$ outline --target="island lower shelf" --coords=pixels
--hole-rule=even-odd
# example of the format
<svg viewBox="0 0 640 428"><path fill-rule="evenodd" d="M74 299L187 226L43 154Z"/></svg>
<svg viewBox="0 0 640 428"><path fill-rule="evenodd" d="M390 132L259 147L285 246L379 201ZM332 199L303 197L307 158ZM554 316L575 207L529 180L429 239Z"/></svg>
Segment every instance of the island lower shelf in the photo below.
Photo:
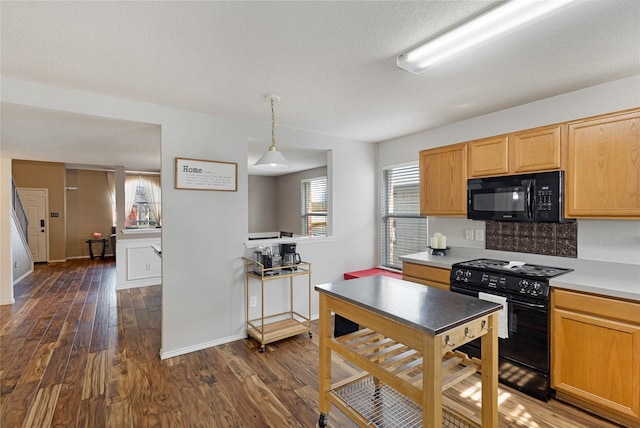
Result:
<svg viewBox="0 0 640 428"><path fill-rule="evenodd" d="M386 384L381 384L375 377L365 372L334 386L329 392L330 401L339 408L352 419L366 426L372 426L390 428L423 428L423 408ZM480 428L479 424L443 403L442 410L442 426L454 428Z"/></svg>
<svg viewBox="0 0 640 428"><path fill-rule="evenodd" d="M368 328L364 329L331 340L330 348L360 367L364 367L368 370L343 381L333 384L328 392L329 400L354 420L378 426L406 428L413 427L420 428L423 424L423 409L415 403L421 400L424 371L422 354L411 348ZM487 317L483 317L459 329L464 335L456 334L455 330L445 337L445 353L442 357L441 370L441 387L443 391L474 374L480 370L481 361L458 351L446 350L453 341L464 342L486 334ZM481 427L478 423L443 405L442 410L443 426L471 428Z"/></svg>

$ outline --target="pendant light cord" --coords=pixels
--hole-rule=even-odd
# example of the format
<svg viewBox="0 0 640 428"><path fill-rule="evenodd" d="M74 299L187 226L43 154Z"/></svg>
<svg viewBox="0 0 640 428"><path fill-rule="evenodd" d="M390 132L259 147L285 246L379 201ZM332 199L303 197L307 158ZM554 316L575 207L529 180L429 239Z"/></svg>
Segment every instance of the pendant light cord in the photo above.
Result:
<svg viewBox="0 0 640 428"><path fill-rule="evenodd" d="M270 150L276 150L275 141L275 119L274 104L274 100L273 96L270 100L271 104L272 124L272 141L271 145Z"/></svg>

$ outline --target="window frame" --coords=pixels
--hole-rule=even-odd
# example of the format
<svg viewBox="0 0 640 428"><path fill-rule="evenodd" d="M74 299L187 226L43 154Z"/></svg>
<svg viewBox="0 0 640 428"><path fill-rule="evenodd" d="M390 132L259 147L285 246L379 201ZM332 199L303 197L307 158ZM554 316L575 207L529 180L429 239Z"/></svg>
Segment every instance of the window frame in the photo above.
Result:
<svg viewBox="0 0 640 428"><path fill-rule="evenodd" d="M424 251L428 245L428 217L420 215L419 209L420 203L420 174L418 161L401 163L383 166L380 173L380 225L379 229L380 243L380 266L394 269L402 269L402 265L398 257L408 254ZM388 182L389 178L389 171L397 171L411 169L410 175L413 175L411 184L399 185L405 188L413 191L417 194L415 202L416 211L408 213L396 212L390 212L389 198L390 186ZM407 252L396 254L397 250L393 247L405 248L411 245L394 245L398 238L395 227L391 229L389 222L396 219L418 220L417 225L407 226L416 228L421 232L412 237L417 239L413 249ZM420 219L424 220L424 224L420 224ZM414 189L409 189L409 186Z"/></svg>
<svg viewBox="0 0 640 428"><path fill-rule="evenodd" d="M328 176L326 175L301 179L300 183L301 207L301 232L302 236L315 237L329 237L329 226L328 187ZM309 206L308 201L308 190L310 185L313 188L315 182L321 181L322 179L324 182L324 211L308 211L307 208ZM324 234L314 235L312 231L314 227L313 224L309 226L309 219L313 217L324 217Z"/></svg>
<svg viewBox="0 0 640 428"><path fill-rule="evenodd" d="M155 229L159 228L159 221L154 217L153 211L150 207L149 197L147 193L148 191L143 180L138 175L138 183L136 189L136 194L130 213L125 213L124 230L136 230ZM141 206L146 206L145 211L148 211L149 216L149 220L139 220ZM134 210L136 211L136 225L131 225L129 218ZM144 192L146 199L145 201L138 201L138 197L140 192L140 188ZM146 223L145 225L141 225L141 223Z"/></svg>

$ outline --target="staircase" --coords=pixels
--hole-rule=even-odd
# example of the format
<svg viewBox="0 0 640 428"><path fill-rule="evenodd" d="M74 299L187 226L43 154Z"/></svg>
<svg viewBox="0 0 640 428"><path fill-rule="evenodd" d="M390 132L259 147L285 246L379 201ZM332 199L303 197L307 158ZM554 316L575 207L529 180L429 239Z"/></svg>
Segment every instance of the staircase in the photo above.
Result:
<svg viewBox="0 0 640 428"><path fill-rule="evenodd" d="M32 272L34 263L28 243L28 220L23 206L19 196L15 182L12 177L12 192L11 229L12 263L13 269L13 283L14 285Z"/></svg>

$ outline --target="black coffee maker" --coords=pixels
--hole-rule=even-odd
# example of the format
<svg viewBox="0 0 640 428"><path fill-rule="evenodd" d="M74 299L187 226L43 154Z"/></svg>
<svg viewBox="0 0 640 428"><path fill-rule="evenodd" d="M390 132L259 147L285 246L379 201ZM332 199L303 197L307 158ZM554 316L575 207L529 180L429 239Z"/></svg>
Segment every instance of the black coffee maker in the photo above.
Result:
<svg viewBox="0 0 640 428"><path fill-rule="evenodd" d="M274 267L273 260L272 248L268 246L266 247L258 246L258 251L254 252L255 256L255 260L262 265L262 269L255 268L254 272L260 275L272 275L277 274L277 271L270 270L265 272L264 269L270 269Z"/></svg>
<svg viewBox="0 0 640 428"><path fill-rule="evenodd" d="M282 266L287 269L294 270L298 269L294 265L301 263L301 259L300 255L296 251L296 243L287 243L283 244L280 244L280 253L282 262Z"/></svg>

